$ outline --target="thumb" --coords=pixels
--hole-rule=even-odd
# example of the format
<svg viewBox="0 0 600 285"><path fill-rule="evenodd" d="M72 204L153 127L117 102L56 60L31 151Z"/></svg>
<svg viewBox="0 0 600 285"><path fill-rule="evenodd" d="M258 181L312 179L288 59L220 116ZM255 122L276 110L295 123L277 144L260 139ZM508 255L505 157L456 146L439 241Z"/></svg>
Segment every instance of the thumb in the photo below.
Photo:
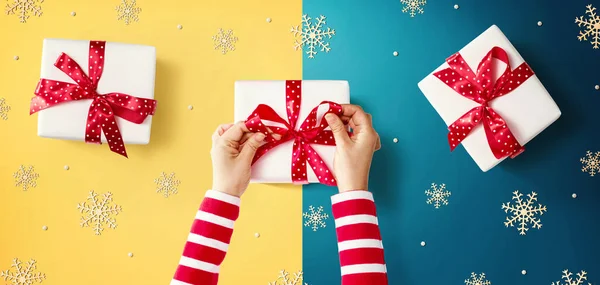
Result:
<svg viewBox="0 0 600 285"><path fill-rule="evenodd" d="M325 115L325 118L330 127L332 131L337 145L339 145L342 143L349 141L349 137L345 126L341 120L337 115L329 113L329 114Z"/></svg>
<svg viewBox="0 0 600 285"><path fill-rule="evenodd" d="M247 140L242 148L240 155L241 159L245 160L251 163L257 150L262 144L266 136L262 133L255 133L252 137Z"/></svg>

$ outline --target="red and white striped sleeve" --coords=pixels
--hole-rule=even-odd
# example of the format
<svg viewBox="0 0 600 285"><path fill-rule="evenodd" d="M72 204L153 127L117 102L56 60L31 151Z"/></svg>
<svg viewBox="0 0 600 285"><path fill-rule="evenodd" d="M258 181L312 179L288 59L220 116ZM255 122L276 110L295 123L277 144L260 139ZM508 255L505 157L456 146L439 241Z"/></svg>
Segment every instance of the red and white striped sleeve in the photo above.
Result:
<svg viewBox="0 0 600 285"><path fill-rule="evenodd" d="M388 285L387 272L385 263L383 246L376 213L376 209L372 193L365 191L350 191L338 194L332 197L332 211L335 219L335 223L338 240L338 248L341 266L342 285Z"/></svg>
<svg viewBox="0 0 600 285"><path fill-rule="evenodd" d="M238 219L239 212L240 198L232 196L213 190L209 190L206 194L204 199L197 213L190 232L181 258L173 279L170 284L173 285L216 285L218 281L219 268L225 257L233 232L234 222Z"/></svg>

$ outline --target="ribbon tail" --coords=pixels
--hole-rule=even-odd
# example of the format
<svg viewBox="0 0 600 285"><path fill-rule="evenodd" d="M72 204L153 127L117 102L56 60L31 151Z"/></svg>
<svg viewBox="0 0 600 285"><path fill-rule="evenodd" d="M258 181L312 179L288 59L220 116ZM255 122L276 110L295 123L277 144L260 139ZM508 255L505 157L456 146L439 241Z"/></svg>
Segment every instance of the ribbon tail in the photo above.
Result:
<svg viewBox="0 0 600 285"><path fill-rule="evenodd" d="M306 160L307 162L307 154L305 146L309 146L305 142L300 140L299 138L294 141L293 147L291 173L292 180L294 184L308 184L307 171Z"/></svg>
<svg viewBox="0 0 600 285"><path fill-rule="evenodd" d="M448 127L449 132L447 138L448 136L448 142L452 152L470 133L481 122L482 112L482 106L479 106L472 109L461 117Z"/></svg>
<svg viewBox="0 0 600 285"><path fill-rule="evenodd" d="M524 147L519 143L507 125L506 121L491 108L487 107L486 110L486 115L483 123L488 143L492 152L497 159L501 159L508 156L514 158L524 151Z"/></svg>
<svg viewBox="0 0 600 285"><path fill-rule="evenodd" d="M330 186L336 186L337 184L333 175L330 170L324 162L319 154L309 145L305 143L304 148L306 154L307 152L307 161L310 166L317 177L320 183Z"/></svg>

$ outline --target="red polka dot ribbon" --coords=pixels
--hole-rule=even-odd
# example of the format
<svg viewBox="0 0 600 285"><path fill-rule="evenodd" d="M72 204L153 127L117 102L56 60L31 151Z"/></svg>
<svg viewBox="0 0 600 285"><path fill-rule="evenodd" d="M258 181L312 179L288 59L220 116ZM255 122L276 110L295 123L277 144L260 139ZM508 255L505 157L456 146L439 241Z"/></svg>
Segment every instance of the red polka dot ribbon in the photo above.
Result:
<svg viewBox="0 0 600 285"><path fill-rule="evenodd" d="M88 114L85 135L85 142L101 144L101 132L104 132L111 151L127 157L125 146L115 118L117 116L137 124L143 123L147 116L155 114L156 100L135 97L127 94L119 93L98 94L96 90L104 68L105 41L90 41L89 50L89 71L87 76L78 64L65 53L60 55L54 65L70 77L76 84L58 81L41 78L35 92L36 97L32 99L30 107L30 114L66 102L78 100L92 100Z"/></svg>
<svg viewBox="0 0 600 285"><path fill-rule="evenodd" d="M302 80L287 80L286 85L286 90L287 121L281 117L268 105L260 104L247 119L246 126L253 132L261 132L267 135L265 144L258 149L253 161L253 164L270 150L285 142L290 140L294 141L292 156L291 177L294 184L308 184L307 173L307 163L312 169L321 183L335 187L336 183L333 175L317 152L312 148L311 144L335 146L332 130L324 130L329 126L323 117L318 117L317 111L321 105L328 105L329 109L324 114L332 113L339 116L343 113L341 105L328 101L323 101L311 111L300 127L296 130L302 95ZM286 127L268 126L264 122L272 122L280 124ZM273 139L273 134L282 135L280 140Z"/></svg>
<svg viewBox="0 0 600 285"><path fill-rule="evenodd" d="M511 132L505 120L489 106L489 102L518 88L521 84L534 75L534 73L527 63L523 63L514 70L511 69L507 53L501 47L493 47L479 64L476 74L472 71L461 55L457 53L448 58L447 62L450 67L434 73L440 80L463 96L482 105L470 110L448 127L449 131L448 140L451 150L455 149L470 133L479 123L483 124L489 146L497 160L508 156L514 158L525 150ZM506 63L506 69L496 81L492 82L496 62L494 58Z"/></svg>

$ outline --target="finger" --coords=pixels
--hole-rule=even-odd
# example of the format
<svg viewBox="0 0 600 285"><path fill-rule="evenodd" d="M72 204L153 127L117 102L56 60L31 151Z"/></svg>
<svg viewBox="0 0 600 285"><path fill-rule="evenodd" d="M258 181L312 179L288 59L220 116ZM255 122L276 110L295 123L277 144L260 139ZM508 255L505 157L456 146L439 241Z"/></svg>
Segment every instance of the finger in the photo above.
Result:
<svg viewBox="0 0 600 285"><path fill-rule="evenodd" d="M346 117L350 117L354 122L356 126L364 126L368 127L372 126L372 121L369 115L366 113L364 111L360 106L356 105L346 104L347 105L342 105L342 116Z"/></svg>
<svg viewBox="0 0 600 285"><path fill-rule="evenodd" d="M232 126L234 125L232 124L220 124L215 131L212 136L213 141L217 139L219 137Z"/></svg>
<svg viewBox="0 0 600 285"><path fill-rule="evenodd" d="M226 140L231 141L238 142L242 139L244 134L250 132L243 121L241 121L236 123L236 124L232 126L223 133L221 137Z"/></svg>
<svg viewBox="0 0 600 285"><path fill-rule="evenodd" d="M336 115L330 113L325 116L325 118L331 129L333 133L335 141L336 141L336 145L341 145L346 142L350 141L350 139L348 135L347 130L341 119Z"/></svg>
<svg viewBox="0 0 600 285"><path fill-rule="evenodd" d="M240 145L242 145L250 138L255 134L253 133L245 133L240 141L239 140Z"/></svg>
<svg viewBox="0 0 600 285"><path fill-rule="evenodd" d="M377 133L377 139L375 149L375 151L377 151L381 149L381 142L380 137Z"/></svg>
<svg viewBox="0 0 600 285"><path fill-rule="evenodd" d="M243 160L249 164L251 163L258 148L262 145L264 140L266 136L262 133L254 133L246 142L242 148L240 153L239 158Z"/></svg>

